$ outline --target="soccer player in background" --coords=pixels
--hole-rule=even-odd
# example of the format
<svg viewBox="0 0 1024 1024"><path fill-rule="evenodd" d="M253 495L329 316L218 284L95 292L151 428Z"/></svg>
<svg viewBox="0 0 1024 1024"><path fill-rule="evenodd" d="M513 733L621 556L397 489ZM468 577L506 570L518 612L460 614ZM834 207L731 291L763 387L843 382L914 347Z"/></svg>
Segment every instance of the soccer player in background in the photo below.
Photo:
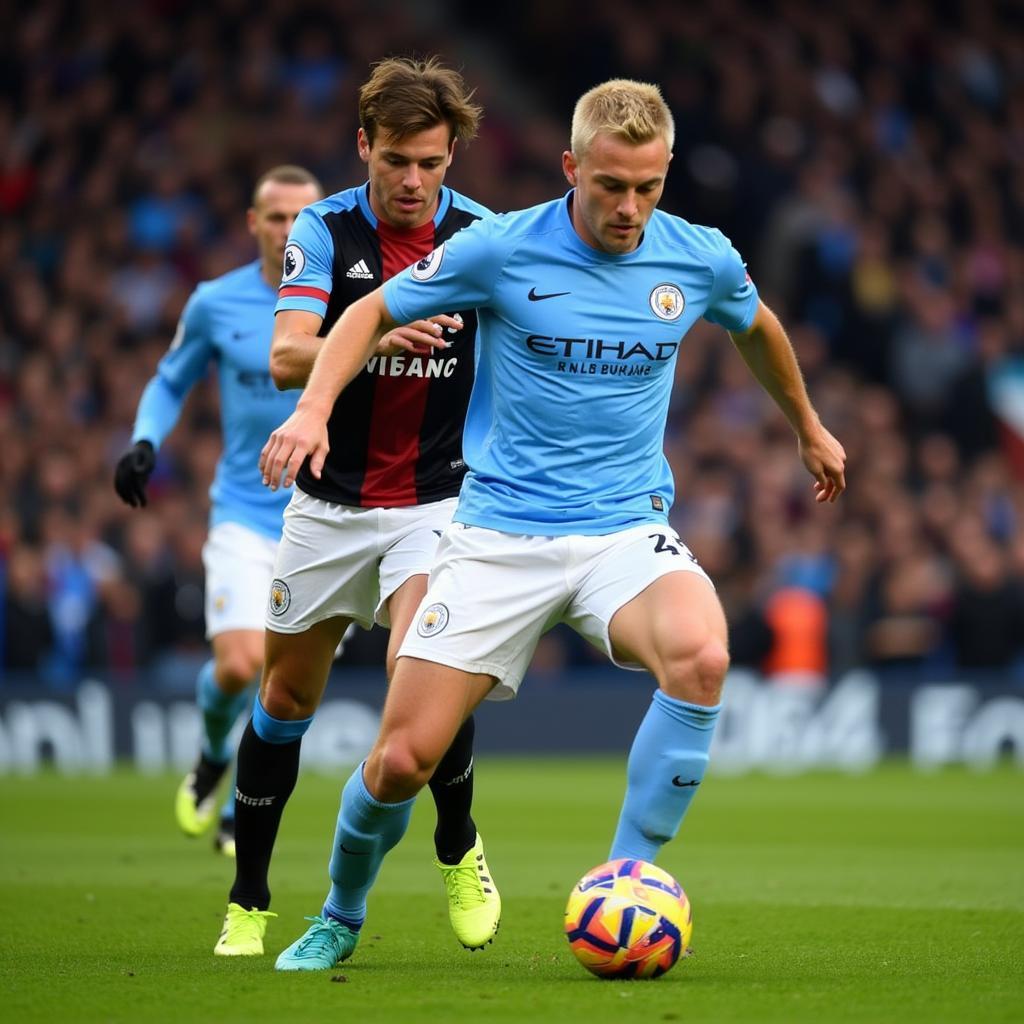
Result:
<svg viewBox="0 0 1024 1024"><path fill-rule="evenodd" d="M471 311L415 321L389 332L336 408L328 411L332 450L315 475L303 468L285 517L266 617L266 662L258 700L240 743L237 772L237 872L216 954L253 956L262 953L270 896L267 873L282 813L297 778L301 740L321 700L334 648L350 623L391 626L387 670L390 678L398 647L423 596L439 538L450 521L463 477L462 434L474 374L476 317ZM347 307L490 211L443 185L457 142L473 138L481 115L460 75L436 62L390 58L378 64L360 90L358 151L368 170L368 183L337 193L305 209L287 241L271 354L271 370L279 387L302 387L327 332ZM453 931L466 948L482 947L493 938L499 923L500 903L471 814L473 719L460 719L428 775L437 810L436 863L444 879ZM333 918L315 919L309 942L333 941ZM347 848L362 852L365 844L350 837Z"/></svg>
<svg viewBox="0 0 1024 1024"><path fill-rule="evenodd" d="M223 448L211 489L210 529L204 549L206 630L214 656L199 669L196 691L202 718L201 747L197 762L176 791L175 814L181 830L191 837L204 833L215 820L217 789L232 757L227 740L237 718L252 703L251 685L256 684L263 661L265 606L287 495L269 493L261 484L256 462L267 433L295 408L298 394L277 392L268 370L274 306L281 277L286 239L300 210L324 194L314 175L299 166L282 165L269 170L256 183L246 219L257 244L259 259L197 287L185 306L172 343L142 394L132 435L132 446L117 462L114 484L119 496L132 507L146 506L146 485L155 466L157 450L175 426L188 393L216 363L220 393ZM233 789L221 810L214 846L228 856L235 856Z"/></svg>
<svg viewBox="0 0 1024 1024"><path fill-rule="evenodd" d="M780 322L761 301L739 255L721 233L658 211L675 133L671 115L656 86L615 79L585 93L576 106L563 169L572 190L562 199L473 225L346 311L325 342L295 414L271 436L260 459L267 484L288 484L298 470L319 480L334 441L325 424L339 394L361 371L381 334L396 323L455 306L476 308L480 324L479 366L465 431L466 477L454 521L442 539L427 591L399 654L376 744L343 789L324 915L331 925L330 942L303 936L280 955L279 968L327 969L353 953L365 914L366 898L384 856L406 829L413 800L466 716L486 697L513 698L541 633L558 621L566 622L624 667L650 671L658 685L629 755L626 793L610 855L652 861L677 830L705 771L728 661L726 622L711 581L667 521L675 489L663 448L665 421L678 351L689 328L700 316L727 329L745 362L791 423L819 502L834 501L845 488L843 447L822 425L808 397L792 348Z"/></svg>

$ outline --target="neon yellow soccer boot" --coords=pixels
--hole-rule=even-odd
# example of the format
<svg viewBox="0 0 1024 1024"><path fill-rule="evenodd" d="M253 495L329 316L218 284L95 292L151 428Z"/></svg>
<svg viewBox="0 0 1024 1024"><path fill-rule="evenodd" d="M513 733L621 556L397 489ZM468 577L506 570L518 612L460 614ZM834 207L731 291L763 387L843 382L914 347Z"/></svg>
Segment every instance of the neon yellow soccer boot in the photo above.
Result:
<svg viewBox="0 0 1024 1024"><path fill-rule="evenodd" d="M457 865L446 865L435 858L434 863L441 872L447 894L450 922L457 938L464 947L471 950L482 948L492 941L499 927L501 911L501 901L486 861L481 837L477 834L474 845Z"/></svg>
<svg viewBox="0 0 1024 1024"><path fill-rule="evenodd" d="M228 906L222 930L214 949L214 954L220 956L263 956L263 938L266 931L268 919L278 916L272 912L253 909L247 910L239 904L231 902Z"/></svg>
<svg viewBox="0 0 1024 1024"><path fill-rule="evenodd" d="M214 849L219 853L234 860L236 856L235 824L233 818L227 818L222 816L214 837Z"/></svg>
<svg viewBox="0 0 1024 1024"><path fill-rule="evenodd" d="M228 765L211 761L202 755L192 770L184 777L177 790L175 798L175 816L180 829L188 836L196 837L206 832L216 819L217 807L217 789Z"/></svg>

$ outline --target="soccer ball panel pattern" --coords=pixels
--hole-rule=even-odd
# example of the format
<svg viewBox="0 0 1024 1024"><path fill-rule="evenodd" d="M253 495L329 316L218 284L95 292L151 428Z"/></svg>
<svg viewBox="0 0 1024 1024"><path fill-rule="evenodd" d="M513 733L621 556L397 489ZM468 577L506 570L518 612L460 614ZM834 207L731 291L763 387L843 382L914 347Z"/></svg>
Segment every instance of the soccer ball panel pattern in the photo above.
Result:
<svg viewBox="0 0 1024 1024"><path fill-rule="evenodd" d="M579 881L570 894L565 913L565 931L571 949L579 962L595 975L607 978L655 978L667 972L685 952L691 939L693 924L691 907L682 886L669 874L651 863L629 859L618 859L595 867Z"/></svg>

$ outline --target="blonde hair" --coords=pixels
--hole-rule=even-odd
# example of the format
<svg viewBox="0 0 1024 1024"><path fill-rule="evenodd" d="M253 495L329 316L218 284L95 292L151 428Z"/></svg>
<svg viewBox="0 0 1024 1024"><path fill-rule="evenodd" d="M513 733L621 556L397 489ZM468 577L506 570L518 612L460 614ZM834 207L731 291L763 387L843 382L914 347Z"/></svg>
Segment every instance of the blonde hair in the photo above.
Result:
<svg viewBox="0 0 1024 1024"><path fill-rule="evenodd" d="M577 159L581 158L599 133L607 133L637 145L649 142L660 136L664 138L671 154L674 141L674 120L669 109L656 85L626 79L612 79L589 90L581 96L575 107L571 127L571 150Z"/></svg>
<svg viewBox="0 0 1024 1024"><path fill-rule="evenodd" d="M424 60L402 57L392 57L376 63L369 78L361 87L359 93L359 119L371 146L379 129L399 139L446 122L450 132L450 141L457 139L464 143L476 136L483 109L472 101L474 95L458 72L444 66L436 56Z"/></svg>

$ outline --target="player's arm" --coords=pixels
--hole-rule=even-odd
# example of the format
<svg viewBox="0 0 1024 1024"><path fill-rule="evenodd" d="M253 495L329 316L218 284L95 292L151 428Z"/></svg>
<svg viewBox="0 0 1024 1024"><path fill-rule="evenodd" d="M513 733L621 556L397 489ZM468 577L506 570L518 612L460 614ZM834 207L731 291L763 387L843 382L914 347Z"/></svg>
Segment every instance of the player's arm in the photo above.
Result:
<svg viewBox="0 0 1024 1024"><path fill-rule="evenodd" d="M318 334L323 321L321 315L303 310L289 309L276 313L270 353L270 374L277 388L281 390L305 387L317 355L324 341Z"/></svg>
<svg viewBox="0 0 1024 1024"><path fill-rule="evenodd" d="M735 346L755 377L777 404L797 434L801 459L815 480L816 500L834 502L845 489L845 452L841 444L821 423L810 401L793 348L779 320L765 304L759 301L753 321L747 331L729 332Z"/></svg>
<svg viewBox="0 0 1024 1024"><path fill-rule="evenodd" d="M132 507L144 507L146 503L145 489L156 462L156 452L177 423L188 393L203 376L214 353L208 341L202 305L195 292L183 312L169 350L160 361L155 374L146 385L139 403L132 435L132 445L120 458L115 468L114 487L119 496Z"/></svg>
<svg viewBox="0 0 1024 1024"><path fill-rule="evenodd" d="M378 289L349 306L335 323L322 343L302 395L293 414L271 434L261 453L260 464L264 484L275 490L283 482L283 487L291 486L305 458L311 456L310 470L319 479L329 447L326 424L337 398L377 351L381 339L396 326L384 301L382 288ZM437 347L447 347L441 324L430 324L429 329L419 333L422 343Z"/></svg>
<svg viewBox="0 0 1024 1024"><path fill-rule="evenodd" d="M276 314L270 356L270 372L277 388L283 390L305 387L324 339L318 335L323 319L317 314L301 310L282 310ZM379 356L389 356L404 351L423 353L437 337L437 325L449 331L461 330L462 320L444 314L396 327L382 335L374 353Z"/></svg>

